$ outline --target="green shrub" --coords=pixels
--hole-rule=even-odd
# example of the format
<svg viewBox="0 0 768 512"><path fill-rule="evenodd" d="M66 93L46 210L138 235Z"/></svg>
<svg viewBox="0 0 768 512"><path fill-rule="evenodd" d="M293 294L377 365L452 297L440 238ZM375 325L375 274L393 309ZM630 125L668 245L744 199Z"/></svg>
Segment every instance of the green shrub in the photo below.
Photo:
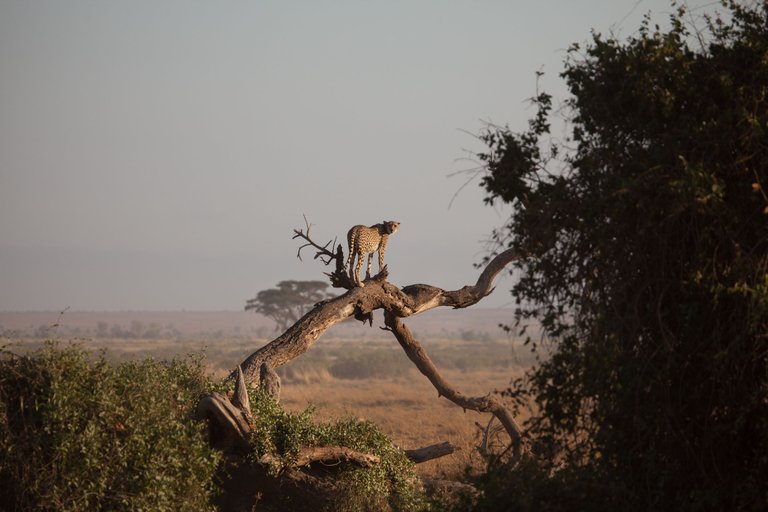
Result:
<svg viewBox="0 0 768 512"><path fill-rule="evenodd" d="M284 467L292 465L303 447L324 446L342 446L361 452L380 456L380 463L370 468L363 468L343 462L338 468L337 481L338 495L329 508L335 511L384 510L410 511L427 509L427 504L414 469L414 465L375 424L350 418L331 423L313 423L311 407L300 413L288 413L268 396L258 391L252 391L250 399L254 418L257 418L251 440L255 459L267 454L277 457L272 469L276 473Z"/></svg>
<svg viewBox="0 0 768 512"><path fill-rule="evenodd" d="M72 346L61 348L49 343L44 348L28 356L19 357L4 350L0 353L0 500L8 510L66 510L70 511L113 510L210 510L209 499L214 489L213 476L219 458L208 446L201 433L202 424L192 419L190 413L200 395L210 386L199 359L158 362L151 359L111 366L102 358L94 360L82 349Z"/></svg>

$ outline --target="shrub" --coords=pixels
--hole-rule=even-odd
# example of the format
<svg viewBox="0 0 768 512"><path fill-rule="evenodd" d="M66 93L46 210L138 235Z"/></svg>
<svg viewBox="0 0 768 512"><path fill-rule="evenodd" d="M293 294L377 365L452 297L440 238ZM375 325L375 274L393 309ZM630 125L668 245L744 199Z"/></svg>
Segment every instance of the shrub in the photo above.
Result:
<svg viewBox="0 0 768 512"><path fill-rule="evenodd" d="M414 470L414 465L374 423L349 418L334 422L315 423L312 418L313 410L309 408L300 413L288 413L268 396L259 391L251 391L250 399L253 413L257 419L251 440L254 458L258 459L267 453L277 457L272 469L274 473L295 462L301 448L317 446L341 446L380 457L380 463L370 468L363 468L347 463L341 463L335 476L338 493L328 508L337 511L382 510L413 511L427 509L427 503Z"/></svg>
<svg viewBox="0 0 768 512"><path fill-rule="evenodd" d="M37 352L22 357L0 350L0 500L8 510L62 510L75 511L106 510L210 510L209 499L214 490L213 477L219 458L208 446L201 433L202 424L191 419L190 413L199 396L210 384L205 375L199 358L158 362L151 359L111 366L102 357L94 360L83 350L74 346L60 348L50 343Z"/></svg>

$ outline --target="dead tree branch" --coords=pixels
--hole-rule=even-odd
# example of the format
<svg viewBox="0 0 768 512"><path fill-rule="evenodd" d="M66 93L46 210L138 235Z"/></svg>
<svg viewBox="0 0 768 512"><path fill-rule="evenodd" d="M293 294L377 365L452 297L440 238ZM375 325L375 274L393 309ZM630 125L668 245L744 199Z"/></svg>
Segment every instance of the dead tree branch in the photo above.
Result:
<svg viewBox="0 0 768 512"><path fill-rule="evenodd" d="M300 238L307 242L300 246L297 252L297 258L303 261L301 257L301 251L306 247L314 247L317 251L313 259L318 259L326 265L326 266L335 261L335 268L334 272L325 274L330 278L332 286L336 288L351 288L353 284L344 270L345 264L342 245L338 243L335 254L332 249L337 240L329 241L323 245L318 244L310 238L310 231L312 226L304 215L306 233L303 229L294 229L294 235L292 239Z"/></svg>
<svg viewBox="0 0 768 512"><path fill-rule="evenodd" d="M498 400L490 395L479 397L466 397L452 387L441 375L423 348L400 319L442 306L462 308L475 304L493 291L492 282L507 264L520 258L517 253L510 249L499 254L489 261L476 283L453 291L446 291L440 288L423 284L410 285L400 289L386 281L386 272L365 280L366 287L352 287L344 294L319 304L280 336L251 354L241 364L246 381L258 384L260 365L265 362L272 368L277 368L306 352L322 334L334 325L350 317L368 320L375 309L384 309L386 328L391 330L410 359L437 389L440 396L444 396L462 408L491 413L498 418L511 438L515 453L519 456L523 441L523 432L508 409ZM310 239L302 233L302 238ZM234 371L230 378L236 377Z"/></svg>
<svg viewBox="0 0 768 512"><path fill-rule="evenodd" d="M292 239L300 238L305 240L305 243L299 247L297 254L297 258L303 261L301 257L301 250L306 247L314 247L317 251L313 259L319 259L326 265L330 264L331 261L335 260L337 255L331 250L328 249L329 246L333 247L335 245L336 239L329 241L322 246L315 242L310 237L310 231L312 227L304 215L306 233L301 229L294 229L294 235Z"/></svg>
<svg viewBox="0 0 768 512"><path fill-rule="evenodd" d="M415 463L421 463L454 453L456 449L450 442L447 441L416 449L404 450L405 455Z"/></svg>
<svg viewBox="0 0 768 512"><path fill-rule="evenodd" d="M301 467L316 463L320 463L326 465L336 465L342 462L349 462L364 467L372 467L376 465L380 462L380 458L375 455L359 452L346 447L338 446L325 446L321 447L309 447L301 449L296 460L292 465L294 467ZM268 454L263 456L259 459L259 463L264 464L269 464L277 460L275 456Z"/></svg>
<svg viewBox="0 0 768 512"><path fill-rule="evenodd" d="M439 395L444 397L464 409L469 409L474 411L491 413L502 423L510 437L515 448L515 456L520 457L523 439L523 432L511 413L499 400L489 394L481 397L468 397L455 390L441 375L421 345L413 337L410 331L399 319L388 311L385 311L385 324L390 328L409 358L417 367L422 374L426 376L437 390Z"/></svg>

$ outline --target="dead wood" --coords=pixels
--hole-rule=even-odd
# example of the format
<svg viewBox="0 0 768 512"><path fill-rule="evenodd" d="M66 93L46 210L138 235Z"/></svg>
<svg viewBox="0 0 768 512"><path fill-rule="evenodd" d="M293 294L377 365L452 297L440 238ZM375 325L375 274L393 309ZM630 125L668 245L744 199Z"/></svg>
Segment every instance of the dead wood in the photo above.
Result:
<svg viewBox="0 0 768 512"><path fill-rule="evenodd" d="M450 442L446 441L444 442L416 449L404 450L406 456L415 463L421 463L451 454L457 449Z"/></svg>
<svg viewBox="0 0 768 512"><path fill-rule="evenodd" d="M246 420L250 421L252 413L251 412L250 402L242 370L239 365L236 371L237 371L237 377L236 384L232 399L231 401L233 405L244 413Z"/></svg>
<svg viewBox="0 0 768 512"><path fill-rule="evenodd" d="M337 297L319 303L278 337L250 354L227 379L238 379L232 403L225 396L215 393L202 399L198 405L198 415L209 419L209 428L212 444L231 453L247 449L252 420L247 397L245 383L267 390L277 399L279 395L279 380L274 370L304 353L332 326L351 317L372 323L373 311L380 309L384 310L385 329L391 331L409 358L442 396L463 408L492 414L502 425L511 439L510 447L518 458L524 447L524 434L511 413L502 402L490 394L478 397L465 396L451 386L442 376L426 352L401 319L438 307L464 308L477 303L493 291L493 279L510 263L520 257L513 249L502 252L489 261L474 284L450 291L426 284L415 284L399 288L389 283L386 265L377 276L365 279L365 287L354 286L345 269L341 244L333 253L333 243L317 244L309 236L311 225L306 221L306 230L294 230L294 237L305 241L296 255L301 259L301 250L307 246L316 249L315 258L328 265L335 261L335 270L329 276L333 286L347 291ZM378 456L359 452L340 446L303 448L294 463L284 469L280 488L284 491L293 485L300 496L303 491L330 498L332 486L310 474L309 467L331 468L343 461L369 468L379 463ZM445 442L404 452L410 459L418 463L453 453L456 448ZM474 487L454 482L434 481L426 484L434 487L476 495ZM258 461L264 465L277 461L275 455L265 455ZM251 499L258 499L256 494L250 493Z"/></svg>
<svg viewBox="0 0 768 512"><path fill-rule="evenodd" d="M266 362L272 369L283 365L307 351L322 334L334 325L352 316L370 321L373 310L384 309L386 328L392 332L410 359L437 389L439 396L443 396L465 409L491 413L501 422L511 439L515 454L519 456L523 440L523 432L508 409L498 400L489 394L481 397L467 397L456 390L443 378L423 348L400 319L442 306L462 308L475 304L493 291L492 282L507 264L519 258L518 253L511 249L499 254L490 260L474 285L465 286L459 290L447 291L434 286L423 284L410 285L400 289L388 282L386 273L381 273L365 281L365 287L353 287L338 297L318 304L279 337L254 352L241 363L246 381L257 386L260 366ZM234 371L230 378L236 377Z"/></svg>
<svg viewBox="0 0 768 512"><path fill-rule="evenodd" d="M227 396L217 393L205 396L198 401L196 412L197 418L206 420L208 424L208 436L209 442L212 446L225 452L246 452L249 447L248 438L252 428L252 420L250 403L244 378L240 366L236 369L237 380L231 402Z"/></svg>
<svg viewBox="0 0 768 512"><path fill-rule="evenodd" d="M393 333L411 361L416 365L420 372L426 376L438 391L438 396L442 396L464 409L468 409L480 412L487 412L493 414L505 428L511 439L517 458L521 453L523 438L523 432L511 413L499 400L489 394L481 397L467 397L456 390L443 378L430 358L421 345L412 335L410 331L399 319L388 311L385 311L385 324Z"/></svg>
<svg viewBox="0 0 768 512"><path fill-rule="evenodd" d="M281 382L277 373L271 369L267 362L264 362L260 367L260 381L259 385L260 389L277 402L279 403L281 387Z"/></svg>
<svg viewBox="0 0 768 512"><path fill-rule="evenodd" d="M307 351L322 334L334 325L350 317L369 319L369 315L376 309L382 309L399 318L411 316L441 306L463 308L475 304L492 292L492 281L505 265L518 258L516 251L508 250L501 253L491 260L474 285L451 291L424 284L406 286L402 290L386 281L387 274L383 272L365 281L366 287L353 287L338 297L320 303L277 338L254 352L241 363L246 382L257 386L260 365L266 361L272 369L283 365ZM237 372L233 372L228 378L234 379Z"/></svg>
<svg viewBox="0 0 768 512"><path fill-rule="evenodd" d="M201 398L198 403L196 411L197 417L208 421L208 437L212 446L226 452L236 452L248 450L248 437L251 431L251 426L248 419L243 411L232 404L226 396L219 393L214 393Z"/></svg>
<svg viewBox="0 0 768 512"><path fill-rule="evenodd" d="M320 447L308 447L301 449L296 460L292 465L294 467L301 467L316 463L320 463L324 465L337 465L342 462L347 462L368 468L376 465L381 461L378 456L353 450L349 448L340 446L324 446ZM267 454L258 459L261 464L270 464L278 460L272 454Z"/></svg>

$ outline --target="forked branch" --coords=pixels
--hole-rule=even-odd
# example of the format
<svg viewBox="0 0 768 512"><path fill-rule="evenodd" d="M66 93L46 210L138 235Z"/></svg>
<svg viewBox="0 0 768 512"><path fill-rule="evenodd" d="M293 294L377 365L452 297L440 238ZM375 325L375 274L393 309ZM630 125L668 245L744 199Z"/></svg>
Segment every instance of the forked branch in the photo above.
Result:
<svg viewBox="0 0 768 512"><path fill-rule="evenodd" d="M301 254L302 249L306 247L314 247L317 251L313 259L320 259L326 266L339 257L338 250L335 254L333 251L333 247L337 240L329 241L323 245L320 245L310 238L310 231L312 226L304 215L306 233L303 229L294 229L294 235L292 239L300 238L307 242L300 246L297 252L297 258L302 261Z"/></svg>
<svg viewBox="0 0 768 512"><path fill-rule="evenodd" d="M345 271L345 264L342 245L338 244L334 253L332 249L337 239L321 245L310 238L310 231L312 226L304 215L306 233L303 229L294 229L294 235L292 239L300 238L307 242L300 246L297 252L297 258L301 260L301 252L304 247L314 247L317 251L313 259L318 259L323 262L326 266L335 261L335 268L334 272L325 274L330 278L333 287L349 289L355 286Z"/></svg>
<svg viewBox="0 0 768 512"><path fill-rule="evenodd" d="M368 321L375 309L384 309L387 329L391 330L409 357L436 388L439 393L463 408L490 413L497 417L509 434L517 454L522 450L523 433L512 415L500 401L489 395L482 397L466 397L451 387L439 373L429 357L400 319L442 306L462 308L475 304L491 293L493 280L509 263L519 258L517 253L510 249L499 254L489 261L475 284L451 291L428 285L420 284L398 288L386 281L387 273L382 273L365 281L365 287L349 286L348 276L342 270L330 276L333 282L335 274L339 274L337 280L347 276L347 282L340 285L349 291L335 298L318 304L279 337L254 352L241 363L245 379L257 386L259 379L259 369L262 363L266 363L272 368L277 368L306 352L322 334L334 325L350 317ZM309 230L311 226L307 222L307 232L295 230L296 236L308 241L308 245L318 248L318 254L327 256L331 253L325 248L311 241ZM343 260L340 246L336 254L337 264ZM230 378L236 377L234 371Z"/></svg>

